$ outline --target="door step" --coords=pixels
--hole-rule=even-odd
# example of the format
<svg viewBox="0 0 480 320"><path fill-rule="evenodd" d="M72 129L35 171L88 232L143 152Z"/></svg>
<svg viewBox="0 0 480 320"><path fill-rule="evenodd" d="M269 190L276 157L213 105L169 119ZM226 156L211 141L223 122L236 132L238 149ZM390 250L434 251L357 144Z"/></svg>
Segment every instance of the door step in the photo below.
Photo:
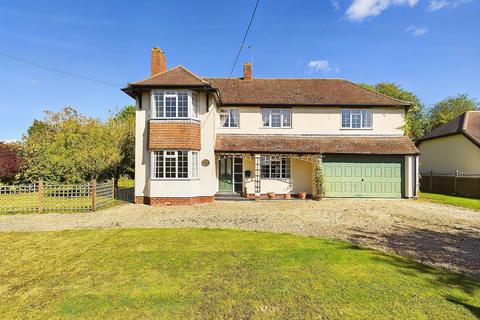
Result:
<svg viewBox="0 0 480 320"><path fill-rule="evenodd" d="M252 201L252 199L245 198L240 195L242 194L234 193L219 193L215 194L215 200L226 201Z"/></svg>

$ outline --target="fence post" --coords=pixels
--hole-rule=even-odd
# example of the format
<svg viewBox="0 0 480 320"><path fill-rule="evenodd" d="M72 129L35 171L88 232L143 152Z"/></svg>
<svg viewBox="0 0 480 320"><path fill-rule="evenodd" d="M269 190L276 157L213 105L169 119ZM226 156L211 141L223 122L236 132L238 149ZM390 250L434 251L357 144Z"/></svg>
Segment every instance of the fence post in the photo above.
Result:
<svg viewBox="0 0 480 320"><path fill-rule="evenodd" d="M454 194L456 195L458 192L458 179L459 171L457 170L455 171L454 186Z"/></svg>
<svg viewBox="0 0 480 320"><path fill-rule="evenodd" d="M38 181L38 213L42 213L43 209L43 179L40 177Z"/></svg>
<svg viewBox="0 0 480 320"><path fill-rule="evenodd" d="M91 183L92 197L92 211L96 211L96 179L92 179Z"/></svg>
<svg viewBox="0 0 480 320"><path fill-rule="evenodd" d="M432 192L433 184L433 171L430 171L429 182L429 192L432 193L433 191Z"/></svg>
<svg viewBox="0 0 480 320"><path fill-rule="evenodd" d="M112 178L112 199L114 202L115 198L115 178Z"/></svg>

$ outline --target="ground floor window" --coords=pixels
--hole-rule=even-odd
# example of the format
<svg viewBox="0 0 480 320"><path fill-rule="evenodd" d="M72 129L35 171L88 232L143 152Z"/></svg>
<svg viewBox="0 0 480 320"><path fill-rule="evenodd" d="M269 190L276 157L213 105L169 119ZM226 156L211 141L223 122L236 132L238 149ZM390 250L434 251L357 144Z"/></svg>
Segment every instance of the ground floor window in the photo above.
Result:
<svg viewBox="0 0 480 320"><path fill-rule="evenodd" d="M266 156L261 156L261 178L291 178L290 167L290 158L286 157Z"/></svg>
<svg viewBox="0 0 480 320"><path fill-rule="evenodd" d="M163 179L161 178L174 179L198 178L198 151L164 150L152 151L151 171L152 173L152 178Z"/></svg>

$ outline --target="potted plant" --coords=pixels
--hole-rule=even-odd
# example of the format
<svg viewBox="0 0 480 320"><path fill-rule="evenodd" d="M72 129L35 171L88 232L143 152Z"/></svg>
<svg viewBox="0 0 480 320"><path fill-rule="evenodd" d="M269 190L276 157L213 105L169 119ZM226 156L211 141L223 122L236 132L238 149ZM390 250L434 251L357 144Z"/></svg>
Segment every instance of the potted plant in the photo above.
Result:
<svg viewBox="0 0 480 320"><path fill-rule="evenodd" d="M267 195L269 199L271 199L275 198L275 192L268 192Z"/></svg>
<svg viewBox="0 0 480 320"><path fill-rule="evenodd" d="M299 192L298 194L299 198L303 200L306 199L306 192Z"/></svg>

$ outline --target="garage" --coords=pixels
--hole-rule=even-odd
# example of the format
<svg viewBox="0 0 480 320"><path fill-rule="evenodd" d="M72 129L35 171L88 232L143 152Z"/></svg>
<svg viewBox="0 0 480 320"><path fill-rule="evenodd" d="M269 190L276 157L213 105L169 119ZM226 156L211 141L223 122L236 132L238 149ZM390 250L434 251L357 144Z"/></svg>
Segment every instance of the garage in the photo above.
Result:
<svg viewBox="0 0 480 320"><path fill-rule="evenodd" d="M326 197L365 197L388 198L401 198L404 194L404 156L375 155L325 155L323 161L323 171Z"/></svg>

